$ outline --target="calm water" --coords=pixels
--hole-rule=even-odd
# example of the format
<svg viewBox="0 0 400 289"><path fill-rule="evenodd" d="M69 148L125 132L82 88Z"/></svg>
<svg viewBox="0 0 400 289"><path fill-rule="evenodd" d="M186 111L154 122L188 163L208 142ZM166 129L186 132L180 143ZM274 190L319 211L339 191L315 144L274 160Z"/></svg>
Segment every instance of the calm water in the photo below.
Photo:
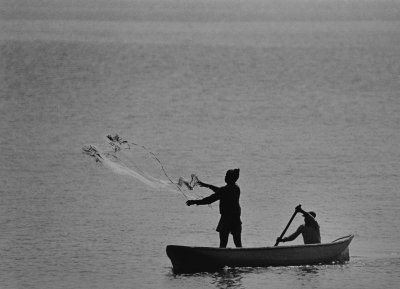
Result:
<svg viewBox="0 0 400 289"><path fill-rule="evenodd" d="M156 22L126 22L42 20L19 20L2 21L1 44L0 128L1 140L0 170L1 174L0 199L0 288L384 288L396 288L400 278L399 222L400 126L400 22L368 21L346 22L220 22L216 23ZM205 181L221 186L226 168L241 167L239 183L242 191L243 241L245 246L271 246L283 229L297 204L317 212L323 240L328 242L352 232L356 237L350 247L350 263L343 265L278 268L229 269L214 274L174 275L164 249L169 244L218 246L218 237L215 228L219 217L217 206L187 207L181 194L152 189L134 179L114 174L81 154L81 146L88 144L103 144L108 133L118 133L155 151L173 178L194 173ZM289 230L294 230L303 218L297 218ZM210 192L197 188L196 193L205 196Z"/></svg>

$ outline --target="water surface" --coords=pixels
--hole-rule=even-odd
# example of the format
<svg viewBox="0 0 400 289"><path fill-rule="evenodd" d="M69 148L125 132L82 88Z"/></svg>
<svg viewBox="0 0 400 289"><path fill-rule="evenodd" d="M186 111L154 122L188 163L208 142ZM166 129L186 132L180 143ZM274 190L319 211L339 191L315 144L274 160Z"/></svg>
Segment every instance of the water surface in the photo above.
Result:
<svg viewBox="0 0 400 289"><path fill-rule="evenodd" d="M399 22L368 18L342 21L231 21L135 21L56 19L11 18L1 20L1 77L0 124L1 140L0 237L0 283L2 288L263 288L395 288L399 281L400 252L398 248L400 134L400 81ZM350 262L343 265L229 269L214 274L174 275L165 252L166 244L218 246L218 237L215 229L219 216L217 206L187 207L183 194L151 189L135 179L114 174L80 153L85 144L105 144L105 136L110 133L118 133L157 152L169 174L175 178L196 173L200 179L221 186L226 169L240 166L241 176L238 183L242 189L243 241L245 246L272 246L298 204L317 213L323 240L328 242L352 232L356 237L350 247ZM301 218L296 218L289 232L301 223ZM197 189L196 194L206 196L210 191Z"/></svg>

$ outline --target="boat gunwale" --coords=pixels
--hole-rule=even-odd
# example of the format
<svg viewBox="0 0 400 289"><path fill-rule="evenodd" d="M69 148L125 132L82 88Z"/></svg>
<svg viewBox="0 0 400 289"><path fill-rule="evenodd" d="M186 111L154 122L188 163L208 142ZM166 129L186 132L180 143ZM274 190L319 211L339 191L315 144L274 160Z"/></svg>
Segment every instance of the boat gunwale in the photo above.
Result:
<svg viewBox="0 0 400 289"><path fill-rule="evenodd" d="M336 240L329 243L307 244L293 245L277 246L255 247L224 248L212 247L199 247L195 246L175 245L167 245L167 247L177 247L197 250L210 251L245 251L268 250L273 250L288 249L303 248L322 247L326 247L344 243L349 242L349 244L355 235L351 234Z"/></svg>

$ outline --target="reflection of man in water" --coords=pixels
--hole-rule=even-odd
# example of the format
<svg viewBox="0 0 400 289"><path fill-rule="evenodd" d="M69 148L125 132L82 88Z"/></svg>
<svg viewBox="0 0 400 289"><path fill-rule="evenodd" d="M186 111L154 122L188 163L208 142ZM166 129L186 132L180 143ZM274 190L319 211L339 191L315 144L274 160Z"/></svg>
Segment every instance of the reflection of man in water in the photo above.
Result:
<svg viewBox="0 0 400 289"><path fill-rule="evenodd" d="M198 181L198 185L211 189L215 193L200 200L190 200L186 202L188 206L195 204L198 205L203 205L210 204L218 200L220 201L219 205L221 217L216 230L219 232L220 242L220 248L226 248L228 241L229 234L233 234L233 240L236 247L242 247L241 238L242 223L240 218L241 210L239 202L240 194L240 189L236 182L239 177L240 169L236 169L232 170L227 170L225 178L226 185L220 188L215 186Z"/></svg>
<svg viewBox="0 0 400 289"><path fill-rule="evenodd" d="M287 237L281 238L283 239L278 238L279 242L284 242L291 241L297 238L301 233L303 237L304 244L316 244L321 243L320 230L319 224L315 219L317 214L313 211L307 212L302 209L300 205L296 206L296 211L303 214L304 219L305 223L299 226L298 228L294 233Z"/></svg>

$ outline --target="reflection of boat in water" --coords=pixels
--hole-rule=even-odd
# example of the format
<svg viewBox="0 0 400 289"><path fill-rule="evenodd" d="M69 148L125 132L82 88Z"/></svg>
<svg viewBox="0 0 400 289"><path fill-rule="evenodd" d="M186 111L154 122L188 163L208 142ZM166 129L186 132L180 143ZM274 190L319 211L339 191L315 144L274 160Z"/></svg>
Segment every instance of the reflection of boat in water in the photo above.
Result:
<svg viewBox="0 0 400 289"><path fill-rule="evenodd" d="M191 247L187 246L172 245L168 245L166 249L167 254L171 261L175 273L184 273L208 271L216 271L226 266L233 267L257 267L280 266L287 266L306 265L336 263L341 263L349 260L349 245L354 236L350 235L338 239L330 243L268 247L238 248Z"/></svg>

